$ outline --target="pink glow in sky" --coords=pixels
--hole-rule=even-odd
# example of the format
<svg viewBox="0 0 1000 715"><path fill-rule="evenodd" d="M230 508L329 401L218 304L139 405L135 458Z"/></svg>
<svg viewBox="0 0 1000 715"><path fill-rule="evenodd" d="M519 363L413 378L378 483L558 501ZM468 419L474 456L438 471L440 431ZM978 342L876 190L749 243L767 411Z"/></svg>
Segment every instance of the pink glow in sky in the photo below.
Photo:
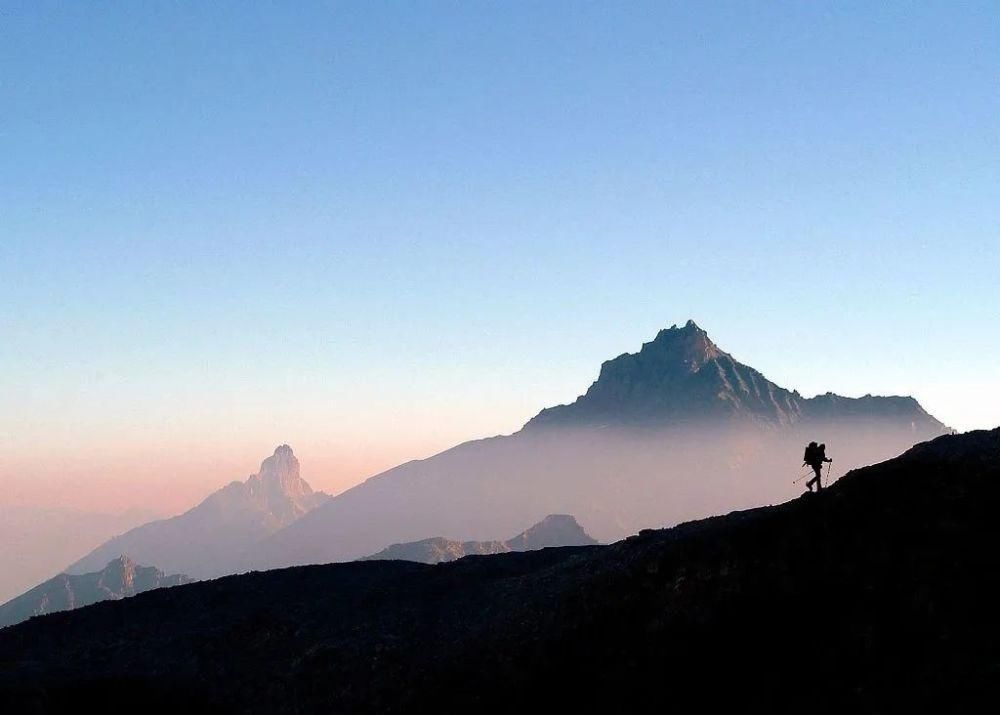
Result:
<svg viewBox="0 0 1000 715"><path fill-rule="evenodd" d="M215 490L234 480L244 480L258 470L260 462L282 441L278 440L271 444L263 444L242 454L236 449L202 449L180 453L169 450L117 454L80 452L39 461L11 459L4 464L11 474L6 477L3 504L60 507L102 512L120 512L132 508L151 509L166 516L186 510ZM314 444L292 445L302 464L303 476L313 488L335 494L375 474L412 458L428 456L451 445L440 444L421 446L409 444L375 451L353 450L344 452Z"/></svg>

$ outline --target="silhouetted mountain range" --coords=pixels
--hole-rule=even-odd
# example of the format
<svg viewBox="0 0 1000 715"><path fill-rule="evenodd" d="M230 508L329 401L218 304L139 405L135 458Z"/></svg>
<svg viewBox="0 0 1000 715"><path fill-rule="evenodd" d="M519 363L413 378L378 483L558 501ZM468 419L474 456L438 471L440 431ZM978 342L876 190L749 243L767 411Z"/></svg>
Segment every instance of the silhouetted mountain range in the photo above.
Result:
<svg viewBox="0 0 1000 715"><path fill-rule="evenodd" d="M293 522L328 499L330 495L314 491L300 475L299 463L289 445L281 445L261 465L259 472L242 482L235 481L214 493L192 509L178 516L145 524L110 540L69 567L69 573L84 573L96 570L120 553L138 562L153 564L167 572L184 573L195 578L207 578L234 571L259 541Z"/></svg>
<svg viewBox="0 0 1000 715"><path fill-rule="evenodd" d="M999 429L937 438L884 463L853 471L819 495L641 534L608 546L573 547L468 558L441 565L383 561L313 566L236 576L174 588L33 620L0 632L0 705L6 712L63 711L111 698L195 711L256 713L589 712L702 712L939 713L988 712L1000 694L1000 621L995 612L1000 593L1000 518L1000 433Z"/></svg>
<svg viewBox="0 0 1000 715"><path fill-rule="evenodd" d="M452 561L470 555L483 555L534 550L552 547L592 545L599 543L588 535L571 515L549 515L540 522L514 537L505 541L460 541L439 537L430 538L419 541L392 545L378 553L360 560L405 560L432 564Z"/></svg>
<svg viewBox="0 0 1000 715"><path fill-rule="evenodd" d="M287 444L278 448L247 481L232 483L182 515L144 525L111 540L67 569L71 574L95 571L119 554L174 572L202 579L248 570L358 559L378 552L391 544L414 542L433 534L459 534L468 541L499 542L542 513L572 513L595 538L607 543L640 529L784 499L792 494L791 479L774 479L779 470L795 471L805 441L825 441L840 471L894 456L917 442L947 430L910 397L845 398L830 394L808 399L776 385L717 347L700 327L691 322L664 330L637 352L604 363L597 381L573 404L544 410L516 434L465 443L428 459L410 462L376 476L333 498L314 492L300 476L298 463Z"/></svg>
<svg viewBox="0 0 1000 715"><path fill-rule="evenodd" d="M23 594L0 606L0 628L18 623L34 616L75 609L105 600L117 600L153 589L189 583L193 580L183 575L166 575L157 568L137 565L123 555L109 563L101 571L80 575L60 574Z"/></svg>
<svg viewBox="0 0 1000 715"><path fill-rule="evenodd" d="M571 513L599 541L612 541L640 529L784 499L794 494L790 479L774 478L780 472L794 478L805 442L825 441L840 471L893 457L918 442L948 431L909 397L845 398L830 394L809 399L780 387L718 348L701 328L692 322L662 331L636 355L624 355L605 363L597 381L574 404L545 410L514 435L467 442L428 459L405 463L341 494L259 545L252 566L261 568L356 559L395 543L414 541L435 533L461 534L472 541L500 540L538 513Z"/></svg>

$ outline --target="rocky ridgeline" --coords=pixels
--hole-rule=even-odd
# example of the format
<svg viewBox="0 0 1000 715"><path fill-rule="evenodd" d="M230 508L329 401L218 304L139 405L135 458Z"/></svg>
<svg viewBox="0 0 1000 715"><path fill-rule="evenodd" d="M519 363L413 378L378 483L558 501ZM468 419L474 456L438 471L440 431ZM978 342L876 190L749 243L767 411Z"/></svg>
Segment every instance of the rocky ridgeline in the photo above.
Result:
<svg viewBox="0 0 1000 715"><path fill-rule="evenodd" d="M74 609L107 600L117 600L155 589L191 583L192 579L182 575L166 575L155 567L136 565L128 556L123 555L109 562L101 571L80 575L60 574L10 601L0 606L0 628L12 625L36 616Z"/></svg>

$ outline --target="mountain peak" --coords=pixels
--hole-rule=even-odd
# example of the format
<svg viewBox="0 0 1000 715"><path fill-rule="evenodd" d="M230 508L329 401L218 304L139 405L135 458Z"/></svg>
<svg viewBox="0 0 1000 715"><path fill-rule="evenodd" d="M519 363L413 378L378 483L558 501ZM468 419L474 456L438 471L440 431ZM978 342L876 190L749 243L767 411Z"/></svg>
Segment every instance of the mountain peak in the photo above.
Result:
<svg viewBox="0 0 1000 715"><path fill-rule="evenodd" d="M258 474L250 477L246 484L252 497L258 501L258 506L272 518L278 527L286 525L328 497L322 492L315 492L305 479L301 478L299 462L289 445L282 444L275 448L274 453L263 461Z"/></svg>
<svg viewBox="0 0 1000 715"><path fill-rule="evenodd" d="M297 495L312 492L311 488L300 478L300 465L290 446L286 444L282 444L275 449L273 454L262 462L258 475L265 490Z"/></svg>
<svg viewBox="0 0 1000 715"><path fill-rule="evenodd" d="M170 573L184 573L196 578L208 578L231 573L261 539L288 525L329 498L323 491L316 491L301 477L299 461L288 444L280 444L261 464L258 473L250 475L245 481L235 481L209 495L200 503L178 516L144 525L106 542L69 567L71 573L82 574L103 570L109 562L124 572L126 564L154 564Z"/></svg>
<svg viewBox="0 0 1000 715"><path fill-rule="evenodd" d="M596 424L661 422L667 420L687 420L730 414L739 410L739 399L729 399L736 384L741 390L751 383L766 382L758 373L742 366L713 342L706 331L689 319L682 327L675 325L659 331L652 341L644 343L637 353L625 353L603 363L597 380L574 403L544 410L528 425L581 423ZM772 392L772 386L752 384L755 392Z"/></svg>
<svg viewBox="0 0 1000 715"><path fill-rule="evenodd" d="M298 461L291 447L286 444L282 444L276 447L272 455L264 460L261 466L261 474L268 470L273 470L277 469L294 471L297 473L299 466Z"/></svg>
<svg viewBox="0 0 1000 715"><path fill-rule="evenodd" d="M660 330L660 333L679 332L689 332L706 333L693 319L688 319L683 326L678 326L677 324L673 324L670 328Z"/></svg>
<svg viewBox="0 0 1000 715"><path fill-rule="evenodd" d="M122 571L134 570L136 565L130 557L126 554L122 553L116 558L109 562L105 568L107 570L119 569Z"/></svg>
<svg viewBox="0 0 1000 715"><path fill-rule="evenodd" d="M474 553L479 555L503 553L511 551L528 551L551 547L596 545L597 541L588 535L572 515L564 514L551 514L508 541L457 541L441 537L433 537L419 541L393 544L377 553L358 560L406 560L427 563L438 563L455 560Z"/></svg>
<svg viewBox="0 0 1000 715"><path fill-rule="evenodd" d="M693 320L688 320L682 328L675 324L671 328L660 330L652 342L643 344L640 354L646 352L655 360L666 366L682 366L693 373L706 363L726 354L710 339L706 331L698 326Z"/></svg>
<svg viewBox="0 0 1000 715"><path fill-rule="evenodd" d="M568 514L550 514L541 521L506 542L507 546L516 551L533 550L552 546L585 545L591 545L599 543L588 535L573 516Z"/></svg>
<svg viewBox="0 0 1000 715"><path fill-rule="evenodd" d="M911 398L884 397L845 398L830 394L809 400L770 381L758 371L737 361L713 342L706 331L689 319L681 328L675 325L660 331L636 353L625 353L603 363L597 380L573 403L543 410L525 426L568 426L655 425L738 419L772 425L790 425L805 419L835 420L850 417L893 420L899 424L928 427L931 434L940 434L943 426L931 417Z"/></svg>

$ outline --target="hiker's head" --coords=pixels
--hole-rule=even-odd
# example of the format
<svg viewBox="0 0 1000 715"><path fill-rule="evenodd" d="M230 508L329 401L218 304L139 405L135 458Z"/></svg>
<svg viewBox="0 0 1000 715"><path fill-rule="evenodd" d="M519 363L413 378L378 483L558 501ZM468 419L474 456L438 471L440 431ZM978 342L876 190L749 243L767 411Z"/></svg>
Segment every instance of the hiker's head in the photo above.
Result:
<svg viewBox="0 0 1000 715"><path fill-rule="evenodd" d="M825 451L826 446L825 443L819 445L819 449Z"/></svg>

